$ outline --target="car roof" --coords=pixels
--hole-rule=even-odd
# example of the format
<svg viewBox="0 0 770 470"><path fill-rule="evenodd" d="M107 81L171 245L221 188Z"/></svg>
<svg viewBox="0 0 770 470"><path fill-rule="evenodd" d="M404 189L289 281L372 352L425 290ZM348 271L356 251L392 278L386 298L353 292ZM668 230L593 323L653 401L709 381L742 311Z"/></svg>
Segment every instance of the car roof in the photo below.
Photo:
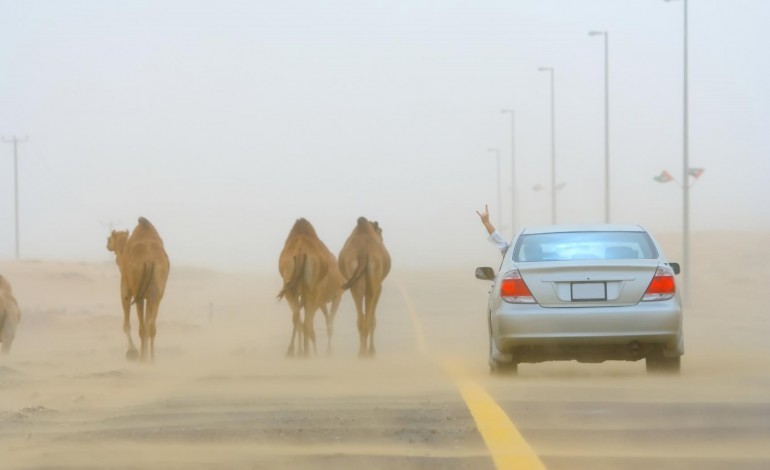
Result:
<svg viewBox="0 0 770 470"><path fill-rule="evenodd" d="M522 230L522 235L533 234L556 233L569 232L597 232L601 231L642 232L647 232L641 226L637 225L611 224L576 224L572 225L549 225L545 226L529 227Z"/></svg>

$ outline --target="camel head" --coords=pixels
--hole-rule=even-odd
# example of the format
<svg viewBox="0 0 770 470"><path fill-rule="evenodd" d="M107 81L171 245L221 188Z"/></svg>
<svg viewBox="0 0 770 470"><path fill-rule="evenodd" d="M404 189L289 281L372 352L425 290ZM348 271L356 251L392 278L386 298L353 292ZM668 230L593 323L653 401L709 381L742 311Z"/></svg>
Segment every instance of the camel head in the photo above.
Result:
<svg viewBox="0 0 770 470"><path fill-rule="evenodd" d="M376 233L382 241L382 230L377 221L370 221L362 216L357 219L357 225L353 232L357 232L360 234L365 234Z"/></svg>
<svg viewBox="0 0 770 470"><path fill-rule="evenodd" d="M107 242L107 250L114 252L116 256L122 254L124 248L127 241L129 232L127 231L119 231L113 230Z"/></svg>
<svg viewBox="0 0 770 470"><path fill-rule="evenodd" d="M378 222L373 220L372 225L374 229L374 230L382 241L383 237L382 235L383 231Z"/></svg>

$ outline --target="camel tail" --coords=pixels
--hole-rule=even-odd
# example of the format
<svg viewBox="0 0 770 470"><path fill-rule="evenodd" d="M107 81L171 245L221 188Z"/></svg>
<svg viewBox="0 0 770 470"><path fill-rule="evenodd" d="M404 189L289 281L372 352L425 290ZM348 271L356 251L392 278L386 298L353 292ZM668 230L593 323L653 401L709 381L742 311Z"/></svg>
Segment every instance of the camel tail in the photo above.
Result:
<svg viewBox="0 0 770 470"><path fill-rule="evenodd" d="M281 300L285 295L289 291L296 289L300 281L304 270L307 257L307 254L303 254L300 256L294 256L293 259L294 265L294 269L291 277L289 281L285 283L283 287L277 296L277 300Z"/></svg>
<svg viewBox="0 0 770 470"><path fill-rule="evenodd" d="M368 262L368 256L362 255L358 257L358 265L351 277L346 283L342 285L342 290L347 290L359 280L364 273L365 275Z"/></svg>
<svg viewBox="0 0 770 470"><path fill-rule="evenodd" d="M132 304L134 304L139 300L144 299L147 291L152 280L154 272L155 263L150 263L149 266L146 262L143 267L143 278L139 288L135 295Z"/></svg>

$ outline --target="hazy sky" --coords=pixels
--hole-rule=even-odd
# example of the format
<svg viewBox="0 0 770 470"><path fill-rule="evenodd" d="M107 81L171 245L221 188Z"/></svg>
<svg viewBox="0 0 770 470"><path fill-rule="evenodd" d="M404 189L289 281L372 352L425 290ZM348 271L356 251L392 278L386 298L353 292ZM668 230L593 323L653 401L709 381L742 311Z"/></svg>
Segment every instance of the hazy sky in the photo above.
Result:
<svg viewBox="0 0 770 470"><path fill-rule="evenodd" d="M548 76L538 66L555 67L557 182L567 184L557 193L558 222L603 222L604 108L604 40L586 34L591 30L610 31L612 220L640 224L660 233L681 230L682 192L674 183L660 184L651 179L665 169L682 181L683 3L657 0L385 1L4 1L0 2L0 136L29 136L19 148L19 168L22 258L96 261L113 259L104 246L110 227L132 229L141 214L153 222L164 238L172 263L274 270L286 235L297 217L308 217L331 250L337 253L360 215L381 221L395 265L482 263L498 260L474 211L489 203L494 223L510 238L510 117L499 110L515 108L518 225L550 223L550 192L531 189L550 182L550 92ZM690 0L690 164L707 169L691 190L691 222L693 231L729 228L770 231L770 61L768 57L770 2L759 0ZM10 144L0 145L0 259L14 257L13 151ZM498 219L496 161L489 148L501 149L504 217Z"/></svg>

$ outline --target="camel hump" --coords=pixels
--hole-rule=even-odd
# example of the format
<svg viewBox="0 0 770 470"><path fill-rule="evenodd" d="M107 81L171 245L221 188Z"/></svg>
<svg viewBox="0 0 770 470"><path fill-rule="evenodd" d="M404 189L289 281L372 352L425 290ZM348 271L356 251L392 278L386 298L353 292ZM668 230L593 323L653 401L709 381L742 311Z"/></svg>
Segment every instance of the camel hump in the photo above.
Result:
<svg viewBox="0 0 770 470"><path fill-rule="evenodd" d="M139 217L138 220L137 230L134 231L134 233L142 234L142 236L149 233L154 235L155 237L160 238L160 236L157 230L154 226L150 221L143 217Z"/></svg>
<svg viewBox="0 0 770 470"><path fill-rule="evenodd" d="M304 235L309 237L318 238L314 228L308 220L304 218L298 218L295 222L291 230L287 239L290 239L296 236Z"/></svg>
<svg viewBox="0 0 770 470"><path fill-rule="evenodd" d="M366 226L364 225L368 223L368 220L364 217L362 216L357 219L357 224L359 227Z"/></svg>

